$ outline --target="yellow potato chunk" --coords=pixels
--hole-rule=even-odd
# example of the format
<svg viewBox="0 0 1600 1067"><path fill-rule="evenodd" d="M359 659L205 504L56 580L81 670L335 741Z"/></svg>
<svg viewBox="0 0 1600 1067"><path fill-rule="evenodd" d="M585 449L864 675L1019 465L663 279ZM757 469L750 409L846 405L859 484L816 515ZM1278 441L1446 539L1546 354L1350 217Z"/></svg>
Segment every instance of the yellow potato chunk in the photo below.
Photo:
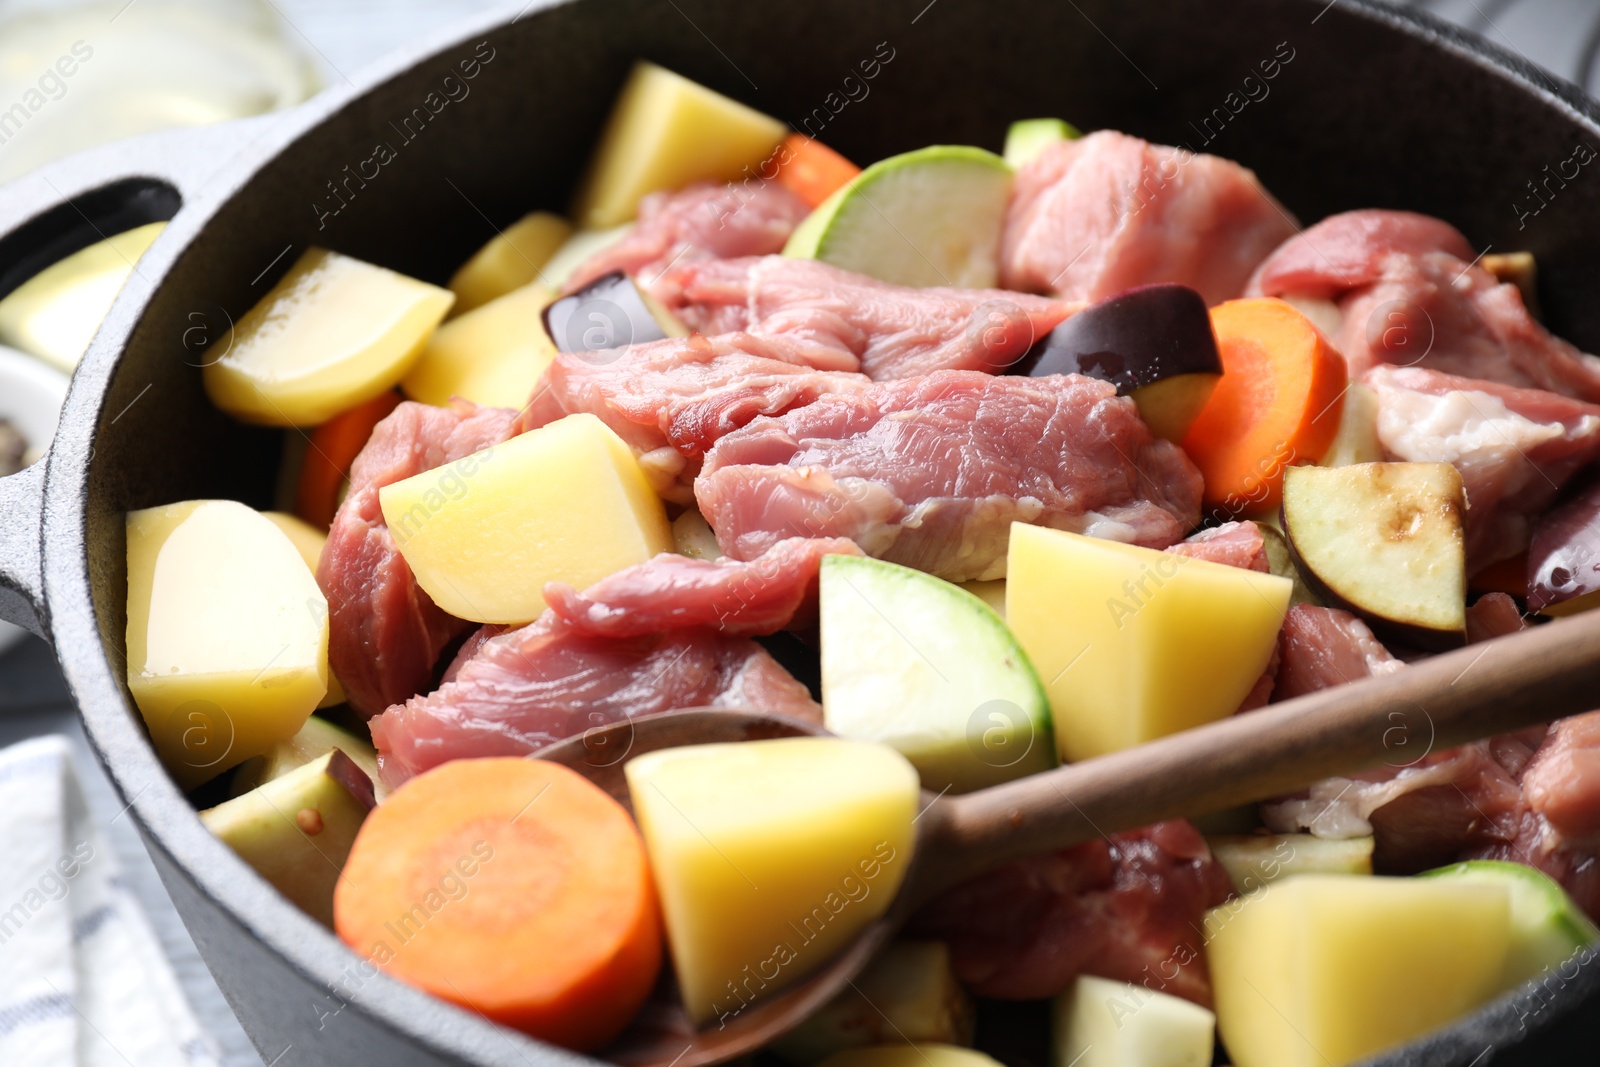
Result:
<svg viewBox="0 0 1600 1067"><path fill-rule="evenodd" d="M42 359L71 375L140 257L165 228L166 222L155 222L120 233L82 249L49 266L0 300L0 341Z"/></svg>
<svg viewBox="0 0 1600 1067"><path fill-rule="evenodd" d="M1510 903L1504 886L1443 880L1331 875L1303 875L1278 881L1207 913L1207 952L1221 1037L1237 1067L1339 1067L1415 1038L1475 1008L1496 993L1510 938Z"/></svg>
<svg viewBox="0 0 1600 1067"><path fill-rule="evenodd" d="M545 608L544 584L560 580L581 589L614 572L672 550L672 538L662 502L651 489L630 448L594 415L576 414L454 462L382 488L378 500L400 552L423 588L442 609L460 618L487 623L525 623L537 617Z"/></svg>
<svg viewBox="0 0 1600 1067"><path fill-rule="evenodd" d="M829 737L700 745L655 751L637 757L625 767L634 809L657 882L670 947L686 1008L696 1023L737 1015L751 1000L791 984L827 961L888 908L911 861L919 793L918 773L902 755L887 746Z"/></svg>
<svg viewBox="0 0 1600 1067"><path fill-rule="evenodd" d="M520 409L528 402L540 377L558 352L541 322L541 312L554 298L554 293L535 282L496 298L441 325L430 338L416 363L400 384L403 391L411 399L443 407L455 395L482 405Z"/></svg>
<svg viewBox="0 0 1600 1067"><path fill-rule="evenodd" d="M1052 1005L1052 1062L1055 1067L1210 1067L1213 1057L1216 1018L1211 1011L1178 997L1137 985L1082 974Z"/></svg>
<svg viewBox="0 0 1600 1067"><path fill-rule="evenodd" d="M263 512L264 516L282 531L296 548L314 577L318 568L321 554L327 540L327 532L311 525L295 515L284 512ZM328 686L326 695L318 705L318 709L333 707L345 703L347 698L341 684L330 666L327 679Z"/></svg>
<svg viewBox="0 0 1600 1067"><path fill-rule="evenodd" d="M457 298L451 313L459 315L479 307L541 278L541 269L572 234L572 225L564 218L542 211L529 214L497 234L466 262L450 279L449 287Z"/></svg>
<svg viewBox="0 0 1600 1067"><path fill-rule="evenodd" d="M969 1048L937 1043L918 1043L914 1044L889 1044L850 1049L836 1053L821 1061L816 1067L1001 1067L999 1062L985 1054Z"/></svg>
<svg viewBox="0 0 1600 1067"><path fill-rule="evenodd" d="M577 194L573 214L580 228L609 228L634 218L642 196L660 190L675 190L696 181L734 181L754 172L768 157L788 131L783 123L654 64L638 62L620 92Z"/></svg>
<svg viewBox="0 0 1600 1067"><path fill-rule="evenodd" d="M204 354L203 379L208 395L219 408L244 421L277 426L314 426L394 386L422 353L424 342L454 301L451 291L315 246L301 256L278 283Z"/></svg>
<svg viewBox="0 0 1600 1067"><path fill-rule="evenodd" d="M1005 618L1049 690L1058 746L1063 760L1088 759L1232 715L1260 677L1275 646L1293 585L1285 578L1067 532L1017 523L1012 526L1007 566Z"/></svg>
<svg viewBox="0 0 1600 1067"><path fill-rule="evenodd" d="M191 788L295 735L327 691L327 603L294 543L270 520L240 503L222 500L198 500L135 511L127 516L128 601L126 638L128 683L163 763L183 788Z"/></svg>

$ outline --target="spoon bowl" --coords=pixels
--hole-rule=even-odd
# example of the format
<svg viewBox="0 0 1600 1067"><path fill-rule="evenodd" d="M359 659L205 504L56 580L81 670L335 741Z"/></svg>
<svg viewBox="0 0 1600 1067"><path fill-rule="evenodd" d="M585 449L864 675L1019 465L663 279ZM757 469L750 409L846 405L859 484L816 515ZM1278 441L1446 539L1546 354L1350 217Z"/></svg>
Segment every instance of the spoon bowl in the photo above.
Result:
<svg viewBox="0 0 1600 1067"><path fill-rule="evenodd" d="M690 1023L668 976L650 1003L605 1057L630 1067L703 1067L750 1053L783 1035L844 990L919 908L942 892L1006 863L1171 818L1196 816L1291 793L1321 779L1383 766L1412 767L1436 751L1589 710L1600 700L1600 611L1430 658L1394 673L1328 689L1100 757L953 798L924 791L911 867L887 913L866 927L849 947L802 979L698 1029ZM814 724L763 713L700 708L618 722L554 744L537 754L583 773L632 810L622 769L632 757L662 748L826 733Z"/></svg>

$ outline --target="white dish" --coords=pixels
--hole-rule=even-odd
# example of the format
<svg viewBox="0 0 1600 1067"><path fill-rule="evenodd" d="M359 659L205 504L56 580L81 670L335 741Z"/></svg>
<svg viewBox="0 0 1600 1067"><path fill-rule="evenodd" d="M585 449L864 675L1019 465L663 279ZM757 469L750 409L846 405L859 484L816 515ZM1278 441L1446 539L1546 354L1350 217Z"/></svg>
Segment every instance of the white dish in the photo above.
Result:
<svg viewBox="0 0 1600 1067"><path fill-rule="evenodd" d="M32 449L42 453L53 437L69 382L67 376L33 357L8 347L0 346L0 418L10 422L26 439ZM0 621L0 653L20 641L27 631Z"/></svg>

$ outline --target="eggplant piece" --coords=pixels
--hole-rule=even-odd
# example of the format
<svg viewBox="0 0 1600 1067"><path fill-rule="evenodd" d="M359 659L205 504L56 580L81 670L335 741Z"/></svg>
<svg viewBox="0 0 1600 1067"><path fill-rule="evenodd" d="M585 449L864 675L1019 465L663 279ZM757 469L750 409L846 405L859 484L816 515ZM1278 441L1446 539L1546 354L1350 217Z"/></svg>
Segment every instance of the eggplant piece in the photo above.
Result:
<svg viewBox="0 0 1600 1067"><path fill-rule="evenodd" d="M572 353L609 350L626 346L688 335L688 330L673 315L641 289L624 272L618 271L602 276L571 295L555 300L543 310L543 325L558 351Z"/></svg>
<svg viewBox="0 0 1600 1067"><path fill-rule="evenodd" d="M1348 609L1365 619L1380 638L1432 651L1464 644L1466 588L1463 521L1465 501L1460 474L1447 463L1363 463L1335 468L1296 466L1285 470L1281 523L1297 568L1311 590L1329 606Z"/></svg>
<svg viewBox="0 0 1600 1067"><path fill-rule="evenodd" d="M1572 614L1600 604L1600 559L1600 472L1594 472L1571 495L1540 518L1535 526L1528 555L1528 606L1530 610L1550 615Z"/></svg>
<svg viewBox="0 0 1600 1067"><path fill-rule="evenodd" d="M1137 287L1099 302L1066 319L1030 349L1009 372L1036 377L1057 374L1079 374L1104 380L1135 400L1146 423L1157 437L1179 442L1211 394L1223 370L1207 306L1197 291L1175 283Z"/></svg>

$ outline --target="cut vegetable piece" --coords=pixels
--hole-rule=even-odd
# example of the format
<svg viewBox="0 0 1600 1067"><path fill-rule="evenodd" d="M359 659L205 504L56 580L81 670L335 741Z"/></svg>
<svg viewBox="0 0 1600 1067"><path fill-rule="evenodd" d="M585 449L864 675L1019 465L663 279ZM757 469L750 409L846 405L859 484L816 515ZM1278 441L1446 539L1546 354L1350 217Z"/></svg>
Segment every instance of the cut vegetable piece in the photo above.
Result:
<svg viewBox="0 0 1600 1067"><path fill-rule="evenodd" d="M994 287L998 281L998 253L1013 172L1003 159L981 149L965 146L932 146L876 162L823 203L796 228L784 250L786 256L819 260L890 283L912 286Z"/></svg>
<svg viewBox="0 0 1600 1067"><path fill-rule="evenodd" d="M1559 966L1576 952L1600 940L1600 929L1578 908L1559 883L1540 871L1518 863L1475 859L1424 873L1420 877L1479 884L1504 886L1510 897L1510 942L1501 981L1502 989L1511 989L1549 969Z"/></svg>
<svg viewBox="0 0 1600 1067"><path fill-rule="evenodd" d="M1332 443L1319 462L1321 466L1334 467L1383 461L1385 455L1377 430L1378 405L1377 394L1370 387L1358 382L1350 382L1345 394L1339 425Z"/></svg>
<svg viewBox="0 0 1600 1067"><path fill-rule="evenodd" d="M1551 615L1568 614L1587 609L1600 597L1600 544L1600 476L1596 476L1577 486L1567 498L1544 515L1535 524L1527 559L1526 586L1523 592L1531 610Z"/></svg>
<svg viewBox="0 0 1600 1067"><path fill-rule="evenodd" d="M1308 834L1239 834L1211 836L1207 840L1214 856L1228 873L1236 889L1243 895L1286 876L1307 874L1371 875L1374 838L1325 839Z"/></svg>
<svg viewBox="0 0 1600 1067"><path fill-rule="evenodd" d="M1346 362L1305 316L1283 301L1266 297L1228 301L1210 311L1225 373L1183 440L1183 447L1205 478L1205 502L1234 514L1278 506L1284 470L1294 464L1313 462L1327 454L1340 425L1347 375Z"/></svg>
<svg viewBox="0 0 1600 1067"><path fill-rule="evenodd" d="M576 292L553 302L543 312L543 329L559 351L568 352L600 351L675 337L687 337L689 331L673 314L643 291L624 273L619 271L602 276Z"/></svg>
<svg viewBox="0 0 1600 1067"><path fill-rule="evenodd" d="M1213 1057L1216 1016L1210 1011L1184 999L1141 986L1087 975L1078 977L1071 988L1053 1001L1051 1061L1054 1067L1210 1067Z"/></svg>
<svg viewBox="0 0 1600 1067"><path fill-rule="evenodd" d="M448 762L409 781L369 816L348 858L333 899L337 931L346 944L396 977L453 1003L552 1043L582 1051L599 1047L615 1037L649 995L661 962L660 921L650 872L638 832L622 806L584 777L554 763L516 758L485 758Z"/></svg>
<svg viewBox="0 0 1600 1067"><path fill-rule="evenodd" d="M910 864L920 790L915 769L898 753L885 746L836 738L790 738L659 750L636 757L624 769L658 886L678 981L690 1018L698 1024L738 1012L750 999L782 989L822 965L888 908Z"/></svg>
<svg viewBox="0 0 1600 1067"><path fill-rule="evenodd" d="M282 531L290 540L314 577L318 568L321 554L327 540L327 533L313 526L297 516L282 512L264 512L263 515ZM346 697L342 686L330 667L328 674L328 690L318 708L334 707L345 702Z"/></svg>
<svg viewBox="0 0 1600 1067"><path fill-rule="evenodd" d="M106 238L63 258L23 283L0 300L0 341L37 357L71 375L138 260L165 228L166 222L154 222ZM185 325L222 329L222 323L201 323L192 319ZM197 336L185 334L184 340L198 340Z"/></svg>
<svg viewBox="0 0 1600 1067"><path fill-rule="evenodd" d="M541 316L555 294L536 282L514 290L442 324L431 336L417 362L400 384L409 398L443 407L455 396L486 406L522 409L529 401L542 374L557 352L544 330Z"/></svg>
<svg viewBox="0 0 1600 1067"><path fill-rule="evenodd" d="M397 546L421 586L440 608L459 618L491 623L526 623L544 610L545 583L558 580L582 589L610 574L673 548L663 504L651 489L630 448L594 415L580 413L379 490L380 506Z"/></svg>
<svg viewBox="0 0 1600 1067"><path fill-rule="evenodd" d="M1081 132L1064 120L1053 118L1017 120L1008 127L1003 150L1003 157L1012 168L1019 169L1036 158L1049 146L1067 140L1075 140L1082 136Z"/></svg>
<svg viewBox="0 0 1600 1067"><path fill-rule="evenodd" d="M319 757L270 780L248 792L200 813L201 822L293 903L326 926L334 926L333 902L335 885L363 821L376 804L370 775L340 750L325 751Z"/></svg>
<svg viewBox="0 0 1600 1067"><path fill-rule="evenodd" d="M1504 887L1431 879L1307 875L1282 880L1207 913L1207 952L1221 1037L1236 1067L1339 1067L1413 1039L1468 1012L1498 992L1510 935L1510 907Z"/></svg>
<svg viewBox="0 0 1600 1067"><path fill-rule="evenodd" d="M1114 751L1231 715L1260 678L1274 649L1293 586L1284 578L1194 558L1014 522L1007 561L1007 621L1049 690L1056 739L1063 760L1074 761Z"/></svg>
<svg viewBox="0 0 1600 1067"><path fill-rule="evenodd" d="M1223 369L1207 306L1198 291L1179 284L1144 285L1095 304L1066 318L1032 348L1012 369L1029 375L1080 374L1113 383L1121 394L1132 396L1143 419L1157 437L1180 441L1218 384Z"/></svg>
<svg viewBox="0 0 1600 1067"><path fill-rule="evenodd" d="M305 449L295 494L295 511L302 519L324 531L328 528L340 505L354 459L366 444L378 422L392 413L401 401L399 393L389 390L334 417L312 431ZM291 438L305 440L300 434L291 434Z"/></svg>
<svg viewBox="0 0 1600 1067"><path fill-rule="evenodd" d="M1000 1063L987 1055L968 1048L932 1043L879 1045L841 1051L823 1060L815 1067L1003 1067Z"/></svg>
<svg viewBox="0 0 1600 1067"><path fill-rule="evenodd" d="M862 172L861 168L825 145L803 134L797 132L786 135L773 156L777 162L776 181L813 209Z"/></svg>
<svg viewBox="0 0 1600 1067"><path fill-rule="evenodd" d="M1323 606L1320 598L1310 587L1302 576L1286 539L1277 527L1263 521L1257 523L1263 538L1263 547L1267 558L1270 573L1286 578L1292 582L1293 588L1290 600L1290 606L1303 603L1315 606Z"/></svg>
<svg viewBox="0 0 1600 1067"><path fill-rule="evenodd" d="M315 426L392 388L421 354L424 342L455 300L451 291L315 246L299 257L280 281L218 341L204 352L203 380L208 395L220 409L244 421L281 426Z"/></svg>
<svg viewBox="0 0 1600 1067"><path fill-rule="evenodd" d="M961 793L1047 769L1056 765L1048 698L1025 653L1000 617L976 597L951 584L920 571L867 557L827 556L821 563L819 583L822 690L826 727L840 736L882 742L902 752L918 770L924 789Z"/></svg>
<svg viewBox="0 0 1600 1067"><path fill-rule="evenodd" d="M1453 647L1465 641L1465 553L1462 519L1465 508L1461 476L1447 463L1369 463L1336 468L1294 467L1285 474L1282 512L1285 535L1304 578L1329 606L1346 608L1366 619L1378 635L1423 648Z"/></svg>
<svg viewBox="0 0 1600 1067"><path fill-rule="evenodd" d="M272 746L264 755L253 758L239 767L230 783L232 792L237 796L290 773L338 749L372 781L371 789L375 802L382 802L387 792L380 782L376 752L370 740L358 736L314 714L293 737Z"/></svg>
<svg viewBox="0 0 1600 1067"><path fill-rule="evenodd" d="M456 315L463 314L537 281L543 283L540 270L572 235L572 225L565 219L547 212L538 211L528 214L498 233L455 272L448 285L457 298L451 312Z"/></svg>
<svg viewBox="0 0 1600 1067"><path fill-rule="evenodd" d="M883 1043L937 1043L966 1046L972 1041L975 1006L953 972L948 946L938 941L897 941L890 944L853 982L852 987L770 1046L771 1050L794 1064L809 1065L840 1050Z"/></svg>
<svg viewBox="0 0 1600 1067"><path fill-rule="evenodd" d="M713 530L698 510L690 508L672 522L673 551L693 559L715 560L723 556Z"/></svg>
<svg viewBox="0 0 1600 1067"><path fill-rule="evenodd" d="M327 691L327 602L295 546L269 519L234 501L190 501L131 512L127 518L127 665L129 686L165 767L184 789L191 788L295 735Z"/></svg>
<svg viewBox="0 0 1600 1067"><path fill-rule="evenodd" d="M631 221L605 229L575 231L542 268L543 283L555 290L559 291L577 268L594 255L620 241L634 227Z"/></svg>
<svg viewBox="0 0 1600 1067"><path fill-rule="evenodd" d="M694 181L734 181L754 172L769 156L787 132L783 123L659 66L638 61L621 90L575 198L573 217L582 228L612 227L634 218L641 198L654 191L680 189Z"/></svg>

